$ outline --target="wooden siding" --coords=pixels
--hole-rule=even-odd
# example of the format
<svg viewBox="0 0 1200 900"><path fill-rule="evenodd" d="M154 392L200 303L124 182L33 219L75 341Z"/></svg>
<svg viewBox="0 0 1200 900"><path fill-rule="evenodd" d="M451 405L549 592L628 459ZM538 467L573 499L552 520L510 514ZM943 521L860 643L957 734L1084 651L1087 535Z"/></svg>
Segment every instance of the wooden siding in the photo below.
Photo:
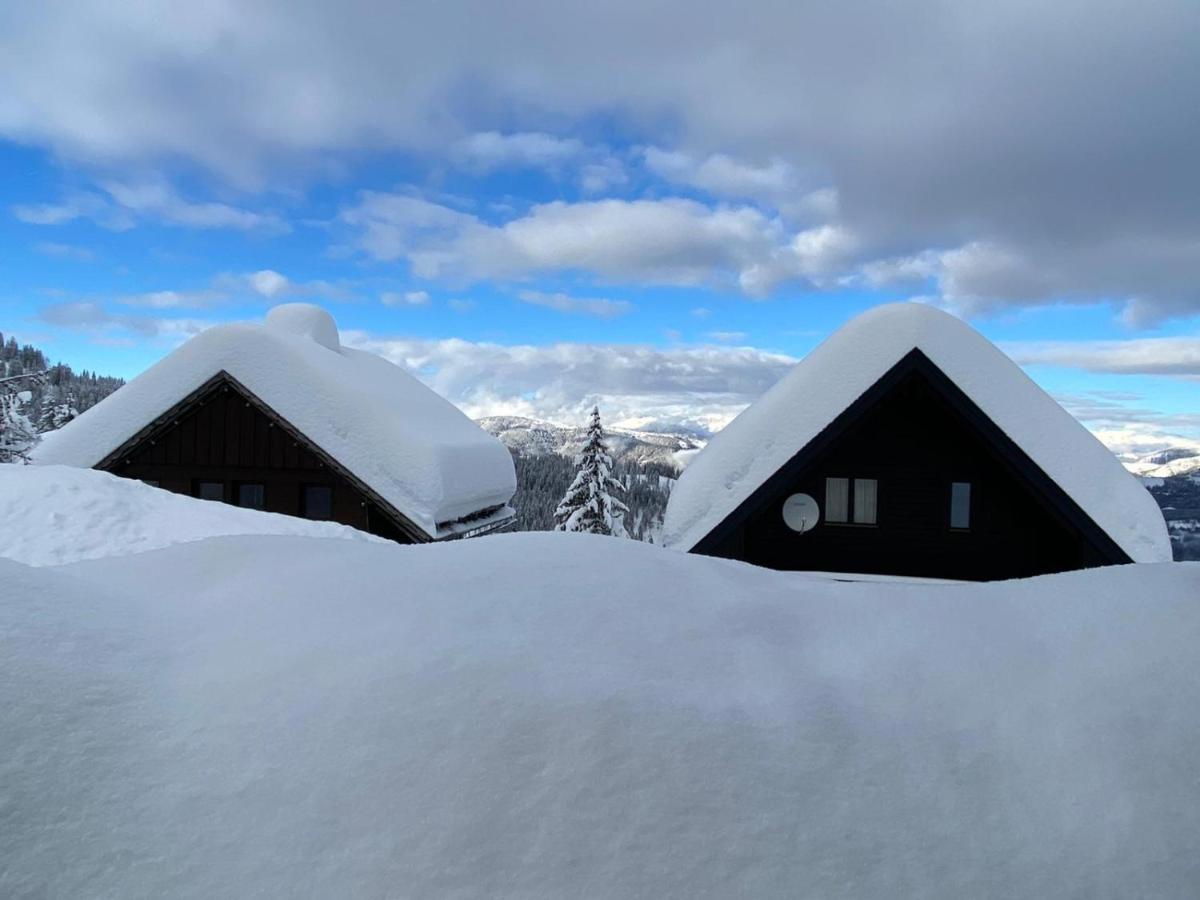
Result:
<svg viewBox="0 0 1200 900"><path fill-rule="evenodd" d="M778 569L889 574L981 580L1028 576L1126 560L1109 556L1022 474L1022 470L968 420L918 367L908 371L797 469L777 476L752 510L742 510L737 522L700 551ZM876 526L822 523L803 536L789 529L782 520L782 504L793 492L813 495L824 513L826 477L873 478L879 483ZM950 485L957 480L971 483L971 524L968 530L950 529Z"/></svg>
<svg viewBox="0 0 1200 900"><path fill-rule="evenodd" d="M160 488L195 497L199 481L217 481L225 485L226 502L236 503L238 485L245 483L264 484L264 510L288 515L303 516L302 497L306 485L328 486L332 493L332 520L404 543L412 542L413 526L398 522L341 473L321 459L318 453L231 383L218 381L177 410L175 414L101 466L117 475L157 483Z"/></svg>

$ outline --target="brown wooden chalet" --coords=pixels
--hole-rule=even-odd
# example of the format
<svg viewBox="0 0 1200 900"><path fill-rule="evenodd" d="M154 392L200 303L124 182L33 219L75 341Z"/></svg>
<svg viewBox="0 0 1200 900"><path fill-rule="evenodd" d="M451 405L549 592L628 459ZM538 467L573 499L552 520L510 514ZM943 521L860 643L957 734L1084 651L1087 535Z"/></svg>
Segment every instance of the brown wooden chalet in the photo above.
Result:
<svg viewBox="0 0 1200 900"><path fill-rule="evenodd" d="M225 326L205 332L51 437L36 461L90 466L181 494L286 515L337 522L404 544L476 535L508 524L513 511L506 505L515 488L511 457L499 442L399 368L369 354L340 348L332 321L322 310L293 304L273 310L267 326Z"/></svg>
<svg viewBox="0 0 1200 900"><path fill-rule="evenodd" d="M430 540L421 529L227 373L223 371L100 461L95 468L178 493L239 506L311 519L338 522L405 544Z"/></svg>
<svg viewBox="0 0 1200 900"><path fill-rule="evenodd" d="M1171 559L1164 525L1153 499L1110 453L982 336L946 314L911 303L868 314L818 349L761 402L767 408L747 411L695 458L672 494L666 525L669 542L695 552L778 569L992 580L1146 560ZM855 352L892 362L861 389L827 381L855 370ZM938 356L977 394L975 399L931 357ZM815 392L851 397L844 408ZM794 445L781 437L791 426L801 436Z"/></svg>

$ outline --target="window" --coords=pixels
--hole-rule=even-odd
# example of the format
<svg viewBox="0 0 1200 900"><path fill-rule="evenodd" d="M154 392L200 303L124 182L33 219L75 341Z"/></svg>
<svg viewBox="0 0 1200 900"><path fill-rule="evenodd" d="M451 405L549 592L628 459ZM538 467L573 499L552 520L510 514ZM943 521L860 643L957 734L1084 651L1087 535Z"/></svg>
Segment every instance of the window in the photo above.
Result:
<svg viewBox="0 0 1200 900"><path fill-rule="evenodd" d="M854 501L853 520L855 524L875 525L877 520L877 481L873 479L854 479Z"/></svg>
<svg viewBox="0 0 1200 900"><path fill-rule="evenodd" d="M260 510L265 509L265 489L262 483L239 483L237 494L237 505L241 507Z"/></svg>
<svg viewBox="0 0 1200 900"><path fill-rule="evenodd" d="M199 481L196 483L195 494L198 498L206 500L221 501L225 501L225 486L223 482L215 481Z"/></svg>
<svg viewBox="0 0 1200 900"><path fill-rule="evenodd" d="M832 523L848 523L849 507L849 478L826 478L825 513L825 521Z"/></svg>
<svg viewBox="0 0 1200 900"><path fill-rule="evenodd" d="M302 495L302 514L305 518L317 520L328 520L332 518L332 488L324 485L304 485Z"/></svg>
<svg viewBox="0 0 1200 900"><path fill-rule="evenodd" d="M848 524L873 525L877 524L877 493L878 483L876 479L834 477L826 478L825 511L824 517L826 522L836 524Z"/></svg>
<svg viewBox="0 0 1200 900"><path fill-rule="evenodd" d="M950 528L965 530L970 528L971 506L971 484L964 482L955 482L951 485L950 508Z"/></svg>

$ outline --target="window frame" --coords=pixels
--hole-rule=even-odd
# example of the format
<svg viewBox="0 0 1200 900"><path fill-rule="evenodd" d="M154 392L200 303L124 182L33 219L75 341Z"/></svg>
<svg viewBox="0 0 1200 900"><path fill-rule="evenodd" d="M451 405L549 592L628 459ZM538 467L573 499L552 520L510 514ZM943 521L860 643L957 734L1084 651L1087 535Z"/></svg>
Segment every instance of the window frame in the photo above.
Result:
<svg viewBox="0 0 1200 900"><path fill-rule="evenodd" d="M974 520L974 510L977 493L974 482L966 479L948 481L948 503L946 509L948 531L956 533L968 533L973 530ZM955 488L959 485L966 485L967 489L966 510L966 518L967 522L966 526L955 525L954 509L954 502Z"/></svg>
<svg viewBox="0 0 1200 900"><path fill-rule="evenodd" d="M880 480L877 475L865 475L859 476L833 475L825 476L825 505L822 511L821 523L833 526L866 529L879 528L880 514ZM875 486L874 509L874 521L868 522L855 521L856 482L866 482L873 482ZM846 519L830 519L828 515L829 485L830 480L846 481Z"/></svg>
<svg viewBox="0 0 1200 900"><path fill-rule="evenodd" d="M312 521L334 521L334 488L330 484L314 482L301 483L300 490L300 517ZM313 489L323 490L328 494L328 515L323 517L316 517L309 514L308 492Z"/></svg>
<svg viewBox="0 0 1200 900"><path fill-rule="evenodd" d="M234 484L235 505L241 508L258 510L263 512L266 508L266 486L264 482L258 481L239 481ZM242 489L249 487L257 487L261 492L261 505L257 506L248 506L243 504L242 499Z"/></svg>
<svg viewBox="0 0 1200 900"><path fill-rule="evenodd" d="M227 485L225 481L208 478L198 478L193 481L192 490L192 496L198 499L205 500L211 502L227 502ZM205 485L216 485L220 487L221 495L219 498L205 497L202 492Z"/></svg>
<svg viewBox="0 0 1200 900"><path fill-rule="evenodd" d="M879 479L864 477L852 479L851 506L851 524L863 527L878 527L879 515ZM872 484L872 507L873 517L871 521L860 521L858 517L859 497L859 482Z"/></svg>
<svg viewBox="0 0 1200 900"><path fill-rule="evenodd" d="M832 525L846 525L851 523L853 479L843 476L825 476L824 506L822 521ZM845 482L844 509L843 517L834 519L830 515L830 482Z"/></svg>

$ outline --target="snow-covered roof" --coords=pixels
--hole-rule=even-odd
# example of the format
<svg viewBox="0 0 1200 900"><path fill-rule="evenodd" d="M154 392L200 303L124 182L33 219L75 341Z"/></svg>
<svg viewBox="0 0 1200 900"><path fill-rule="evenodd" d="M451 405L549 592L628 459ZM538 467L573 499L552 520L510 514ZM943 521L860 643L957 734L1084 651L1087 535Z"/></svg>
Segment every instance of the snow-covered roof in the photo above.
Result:
<svg viewBox="0 0 1200 900"><path fill-rule="evenodd" d="M922 303L899 303L877 307L852 320L805 357L790 373L722 430L689 464L672 492L664 522L664 544L690 550L913 348L921 351L1011 439L1135 562L1170 561L1171 549L1162 514L1150 494L1098 440L987 339L954 316Z"/></svg>
<svg viewBox="0 0 1200 900"><path fill-rule="evenodd" d="M49 438L35 452L35 463L94 467L150 423L222 371L231 376L434 539L455 533L453 521L508 502L515 492L515 473L510 451L451 404L402 369L377 355L341 346L334 319L318 306L287 304L270 310L265 325L233 324L214 327L198 335Z"/></svg>

